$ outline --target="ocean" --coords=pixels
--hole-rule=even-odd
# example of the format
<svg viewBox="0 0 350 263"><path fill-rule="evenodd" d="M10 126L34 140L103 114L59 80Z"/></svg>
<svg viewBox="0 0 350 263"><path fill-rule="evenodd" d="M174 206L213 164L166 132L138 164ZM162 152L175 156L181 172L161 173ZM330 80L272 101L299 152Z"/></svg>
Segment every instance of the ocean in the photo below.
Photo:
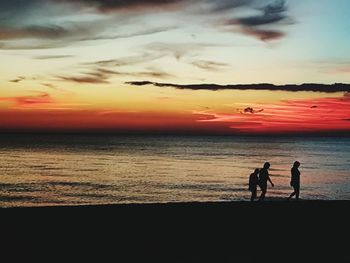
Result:
<svg viewBox="0 0 350 263"><path fill-rule="evenodd" d="M268 187L267 200L283 200L293 191L289 185L290 177L290 169L294 161L300 161L301 183L301 199L311 200L315 199L328 200L350 200L350 138L318 137L296 137L276 136L272 137L234 136L160 136L84 135L2 134L0 138L0 207L102 204L172 202L231 201L249 200L248 178L255 168L261 168L265 161L271 162L270 175L275 187Z"/></svg>

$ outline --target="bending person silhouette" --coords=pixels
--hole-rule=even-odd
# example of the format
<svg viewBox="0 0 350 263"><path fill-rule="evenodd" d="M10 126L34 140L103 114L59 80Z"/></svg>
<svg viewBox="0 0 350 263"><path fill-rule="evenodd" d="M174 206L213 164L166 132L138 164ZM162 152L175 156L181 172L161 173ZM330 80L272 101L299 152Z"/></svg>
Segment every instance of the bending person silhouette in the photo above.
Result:
<svg viewBox="0 0 350 263"><path fill-rule="evenodd" d="M267 190L267 182L268 180L273 188L274 186L274 185L269 176L268 170L270 167L270 163L268 162L266 162L261 170L260 169L259 176L259 185L261 189L262 192L260 196L259 201L263 201L265 198L265 197Z"/></svg>
<svg viewBox="0 0 350 263"><path fill-rule="evenodd" d="M296 196L296 200L299 200L300 186L300 172L298 169L300 165L300 162L296 161L295 161L292 168L291 169L291 180L290 184L293 188L294 190L290 195L288 198L289 201L294 195Z"/></svg>
<svg viewBox="0 0 350 263"><path fill-rule="evenodd" d="M250 173L249 182L249 189L251 192L251 197L250 201L254 201L257 196L257 186L259 182L258 173L259 175L259 169L255 169L255 170L251 175Z"/></svg>

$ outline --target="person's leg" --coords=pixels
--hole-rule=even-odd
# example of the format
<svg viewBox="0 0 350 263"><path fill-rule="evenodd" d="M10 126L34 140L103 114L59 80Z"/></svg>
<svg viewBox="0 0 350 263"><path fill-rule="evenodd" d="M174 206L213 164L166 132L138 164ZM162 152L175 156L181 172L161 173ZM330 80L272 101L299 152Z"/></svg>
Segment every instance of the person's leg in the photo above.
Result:
<svg viewBox="0 0 350 263"><path fill-rule="evenodd" d="M260 196L259 201L263 201L264 200L267 189L265 188L263 188Z"/></svg>
<svg viewBox="0 0 350 263"><path fill-rule="evenodd" d="M296 200L299 200L300 188L299 186L295 188L296 198Z"/></svg>
<svg viewBox="0 0 350 263"><path fill-rule="evenodd" d="M296 194L295 189L290 195L288 198L289 199L290 199Z"/></svg>
<svg viewBox="0 0 350 263"><path fill-rule="evenodd" d="M257 195L257 189L254 189L252 190L251 201L254 201Z"/></svg>

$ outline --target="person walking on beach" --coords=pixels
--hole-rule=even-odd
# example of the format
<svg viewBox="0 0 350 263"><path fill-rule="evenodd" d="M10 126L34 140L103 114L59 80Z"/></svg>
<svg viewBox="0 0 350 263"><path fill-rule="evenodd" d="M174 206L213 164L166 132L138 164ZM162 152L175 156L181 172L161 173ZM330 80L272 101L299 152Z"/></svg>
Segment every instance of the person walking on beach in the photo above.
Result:
<svg viewBox="0 0 350 263"><path fill-rule="evenodd" d="M259 201L263 201L265 198L265 197L267 190L267 182L268 180L273 188L274 186L274 185L269 176L268 170L270 167L270 163L268 162L266 162L263 167L260 171L259 174L259 185L262 191L260 196Z"/></svg>
<svg viewBox="0 0 350 263"><path fill-rule="evenodd" d="M251 191L251 196L250 201L254 201L257 196L257 186L259 182L258 173L259 175L259 169L257 168L251 175L250 173L249 182L249 191Z"/></svg>
<svg viewBox="0 0 350 263"><path fill-rule="evenodd" d="M295 161L292 168L291 169L291 180L290 184L293 188L294 190L290 195L288 198L289 201L294 195L296 196L296 200L299 200L300 186L300 172L298 169L300 165L300 162L296 161Z"/></svg>

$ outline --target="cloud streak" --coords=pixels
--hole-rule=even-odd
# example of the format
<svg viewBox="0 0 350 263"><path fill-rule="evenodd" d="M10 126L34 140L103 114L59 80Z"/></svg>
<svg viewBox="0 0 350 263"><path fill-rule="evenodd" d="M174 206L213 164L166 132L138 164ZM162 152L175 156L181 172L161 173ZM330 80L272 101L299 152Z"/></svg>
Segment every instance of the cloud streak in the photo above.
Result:
<svg viewBox="0 0 350 263"><path fill-rule="evenodd" d="M148 85L163 88L167 87L179 89L184 90L208 90L212 91L227 90L258 90L281 91L287 91L296 92L301 91L324 92L328 93L341 92L350 92L350 84L346 84L338 83L327 85L329 84L317 84L309 83L298 85L294 84L280 85L269 84L265 83L257 84L235 84L229 85L207 84L192 84L184 85L180 84L162 83L147 81L132 81L125 83L134 86L146 86Z"/></svg>
<svg viewBox="0 0 350 263"><path fill-rule="evenodd" d="M68 77L62 76L58 76L59 79L65 81L78 83L83 84L106 84L110 82L108 81L107 81L105 76L103 75L99 76L88 77L90 76L72 76Z"/></svg>
<svg viewBox="0 0 350 263"><path fill-rule="evenodd" d="M8 81L14 83L18 83L26 79L24 76L20 76L15 79Z"/></svg>
<svg viewBox="0 0 350 263"><path fill-rule="evenodd" d="M41 60L49 60L54 59L52 60L58 59L71 58L75 56L69 55L43 55L41 56L34 57L34 59Z"/></svg>
<svg viewBox="0 0 350 263"><path fill-rule="evenodd" d="M30 96L7 97L0 97L0 102L8 102L13 103L17 106L19 107L36 106L34 105L50 104L55 103L55 102L49 94L45 92L40 92L38 95Z"/></svg>
<svg viewBox="0 0 350 263"><path fill-rule="evenodd" d="M197 61L193 61L189 64L191 64L201 69L212 71L217 71L222 69L230 65L223 63L213 61L203 60L199 60Z"/></svg>
<svg viewBox="0 0 350 263"><path fill-rule="evenodd" d="M90 66L109 67L118 67L127 66L145 63L161 58L165 55L164 54L149 52L143 52L138 55L125 57L114 59L97 61L88 63L84 64Z"/></svg>
<svg viewBox="0 0 350 263"><path fill-rule="evenodd" d="M111 82L108 80L114 76L125 77L134 77L145 78L143 77L161 79L169 77L174 76L164 71L158 70L154 70L134 72L127 72L112 70L104 68L95 68L89 72L83 73L79 76L57 76L58 80L73 82L83 84L108 84Z"/></svg>
<svg viewBox="0 0 350 263"><path fill-rule="evenodd" d="M128 38L151 35L158 33L166 32L177 28L176 26L162 26L164 27L147 28L142 30L138 30L134 32L120 33L121 34L111 35L101 35L82 38L78 41L83 41L102 40L110 40Z"/></svg>

